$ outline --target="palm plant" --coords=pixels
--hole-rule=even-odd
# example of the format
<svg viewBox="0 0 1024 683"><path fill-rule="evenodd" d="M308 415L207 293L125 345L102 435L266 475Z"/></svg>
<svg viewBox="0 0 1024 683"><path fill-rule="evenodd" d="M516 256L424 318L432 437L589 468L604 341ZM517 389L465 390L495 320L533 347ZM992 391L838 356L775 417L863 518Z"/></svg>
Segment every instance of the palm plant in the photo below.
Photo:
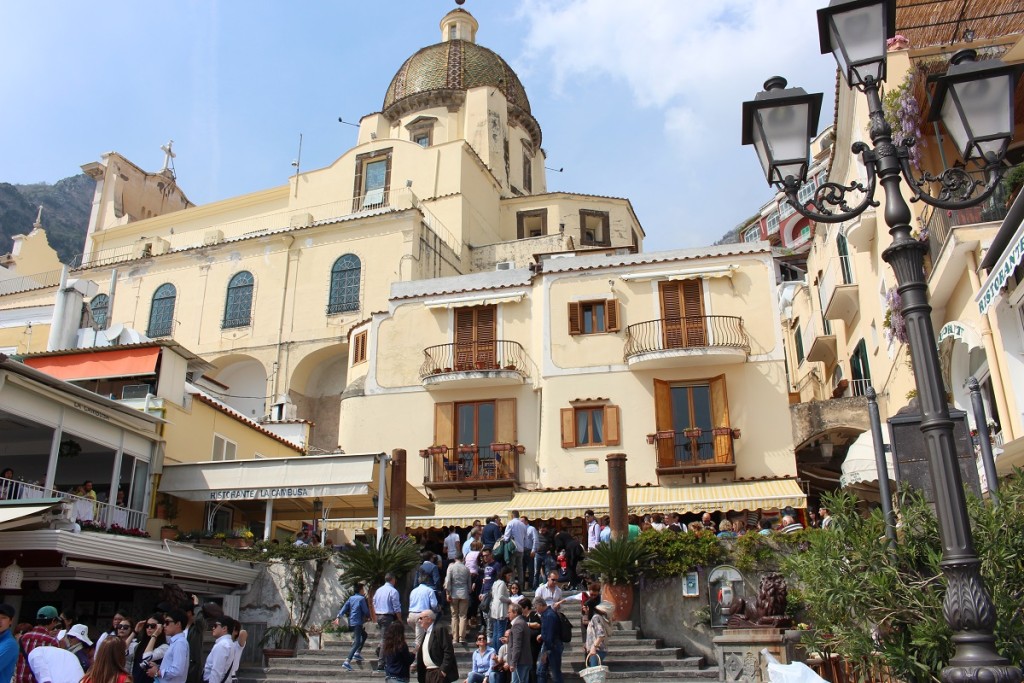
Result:
<svg viewBox="0 0 1024 683"><path fill-rule="evenodd" d="M650 554L638 540L619 539L599 544L590 551L583 564L583 568L590 574L600 575L602 583L616 585L627 585L635 583L643 569L651 560Z"/></svg>
<svg viewBox="0 0 1024 683"><path fill-rule="evenodd" d="M418 567L421 561L418 548L413 540L390 535L384 535L378 548L372 538L368 544L355 546L342 552L337 559L345 584L352 584L359 582L366 584L372 591L383 584L387 573L392 572L397 576L401 576Z"/></svg>

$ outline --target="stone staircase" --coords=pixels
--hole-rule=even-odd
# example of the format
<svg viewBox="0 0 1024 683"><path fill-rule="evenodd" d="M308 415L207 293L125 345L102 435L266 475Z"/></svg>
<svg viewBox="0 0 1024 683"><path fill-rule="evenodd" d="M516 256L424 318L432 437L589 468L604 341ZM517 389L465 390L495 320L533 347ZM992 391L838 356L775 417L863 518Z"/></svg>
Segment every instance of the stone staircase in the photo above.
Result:
<svg viewBox="0 0 1024 683"><path fill-rule="evenodd" d="M645 683L703 683L718 679L717 667L706 668L703 657L687 657L680 648L663 647L661 640L642 637L630 622L616 622L608 642L608 680L641 680ZM366 643L362 651L365 661L360 663L353 662L354 671L350 672L340 667L351 646L351 636L347 633L337 637L318 650L301 650L295 658L271 659L266 668L256 666L244 667L238 673L239 683L344 683L383 682L383 673L374 671L375 651L379 640L375 627L371 625ZM575 626L572 642L565 644L562 669L566 681L581 681L577 671L583 666L584 638L579 628L579 603L564 603L563 610ZM455 645L460 675L463 682L470 668L473 646ZM408 629L407 639L411 647L414 641L413 629Z"/></svg>

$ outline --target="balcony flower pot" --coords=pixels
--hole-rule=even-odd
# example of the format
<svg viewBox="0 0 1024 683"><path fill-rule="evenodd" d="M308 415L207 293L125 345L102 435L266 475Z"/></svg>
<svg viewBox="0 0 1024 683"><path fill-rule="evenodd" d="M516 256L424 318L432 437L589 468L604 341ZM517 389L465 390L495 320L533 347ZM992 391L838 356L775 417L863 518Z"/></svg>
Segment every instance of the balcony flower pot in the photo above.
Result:
<svg viewBox="0 0 1024 683"><path fill-rule="evenodd" d="M177 540L179 535L179 529L175 526L168 525L161 528L160 536L161 540Z"/></svg>
<svg viewBox="0 0 1024 683"><path fill-rule="evenodd" d="M240 549L250 548L252 544L251 540L246 538L228 538L224 540L224 544L228 547Z"/></svg>
<svg viewBox="0 0 1024 683"><path fill-rule="evenodd" d="M684 437L691 439L699 439L702 435L702 428L689 428L684 430Z"/></svg>
<svg viewBox="0 0 1024 683"><path fill-rule="evenodd" d="M648 434L646 435L646 439L648 444L651 445L655 444L656 438L656 434L651 433L653 434Z"/></svg>
<svg viewBox="0 0 1024 683"><path fill-rule="evenodd" d="M712 429L713 435L718 436L730 436L733 434L733 430L728 427L717 427Z"/></svg>
<svg viewBox="0 0 1024 683"><path fill-rule="evenodd" d="M741 438L741 429L739 428L733 428L732 431L732 435L733 439L737 439L737 440Z"/></svg>

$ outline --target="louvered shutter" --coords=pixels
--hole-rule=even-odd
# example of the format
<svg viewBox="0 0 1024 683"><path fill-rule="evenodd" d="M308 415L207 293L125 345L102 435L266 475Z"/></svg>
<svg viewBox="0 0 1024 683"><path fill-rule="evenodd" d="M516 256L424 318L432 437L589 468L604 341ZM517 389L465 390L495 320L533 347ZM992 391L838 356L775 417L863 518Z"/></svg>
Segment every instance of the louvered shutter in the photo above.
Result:
<svg viewBox="0 0 1024 683"><path fill-rule="evenodd" d="M662 312L662 331L664 348L669 349L681 348L683 346L682 315L679 286L677 282L660 282L659 286Z"/></svg>
<svg viewBox="0 0 1024 683"><path fill-rule="evenodd" d="M730 421L725 374L714 377L710 381L710 397L714 439L715 462L720 463L733 463L733 448L731 430L727 431L730 426Z"/></svg>
<svg viewBox="0 0 1024 683"><path fill-rule="evenodd" d="M499 443L508 443L513 444L517 443L516 414L516 399L499 399L495 401L495 441Z"/></svg>
<svg viewBox="0 0 1024 683"><path fill-rule="evenodd" d="M579 302L570 302L568 305L568 326L570 335L578 335L582 333L582 322L581 307Z"/></svg>
<svg viewBox="0 0 1024 683"><path fill-rule="evenodd" d="M685 337L685 347L701 347L706 346L706 322L704 316L702 282L698 280L685 280L680 283L682 292L682 311L684 319Z"/></svg>
<svg viewBox="0 0 1024 683"><path fill-rule="evenodd" d="M620 425L619 421L620 411L618 406L612 405L608 405L604 407L604 446L616 446L620 444Z"/></svg>
<svg viewBox="0 0 1024 683"><path fill-rule="evenodd" d="M619 331L619 303L617 299L608 299L605 303L605 328L607 332L614 332Z"/></svg>
<svg viewBox="0 0 1024 683"><path fill-rule="evenodd" d="M575 428L574 409L570 408L564 408L560 410L561 424L561 442L562 448L570 448L575 447Z"/></svg>
<svg viewBox="0 0 1024 683"><path fill-rule="evenodd" d="M496 355L496 306L484 306L475 308L476 315L475 336L475 360L477 369L492 369L497 367Z"/></svg>
<svg viewBox="0 0 1024 683"><path fill-rule="evenodd" d="M473 349L475 318L473 308L457 308L455 312L455 329L454 370L461 371L472 369L473 365Z"/></svg>

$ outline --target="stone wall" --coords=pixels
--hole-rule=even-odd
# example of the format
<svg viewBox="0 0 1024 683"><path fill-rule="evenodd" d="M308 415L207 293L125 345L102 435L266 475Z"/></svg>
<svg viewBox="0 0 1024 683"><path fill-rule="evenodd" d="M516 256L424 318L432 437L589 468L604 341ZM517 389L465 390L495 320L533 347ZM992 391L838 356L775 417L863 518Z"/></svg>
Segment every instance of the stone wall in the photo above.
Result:
<svg viewBox="0 0 1024 683"><path fill-rule="evenodd" d="M645 638L661 638L667 646L683 648L688 656L704 656L708 663L716 662L716 651L712 643L715 632L708 624L698 622L697 612L709 609L707 571L699 570L699 592L697 597L683 597L683 576L653 581L644 580L637 586L633 615L634 621Z"/></svg>

